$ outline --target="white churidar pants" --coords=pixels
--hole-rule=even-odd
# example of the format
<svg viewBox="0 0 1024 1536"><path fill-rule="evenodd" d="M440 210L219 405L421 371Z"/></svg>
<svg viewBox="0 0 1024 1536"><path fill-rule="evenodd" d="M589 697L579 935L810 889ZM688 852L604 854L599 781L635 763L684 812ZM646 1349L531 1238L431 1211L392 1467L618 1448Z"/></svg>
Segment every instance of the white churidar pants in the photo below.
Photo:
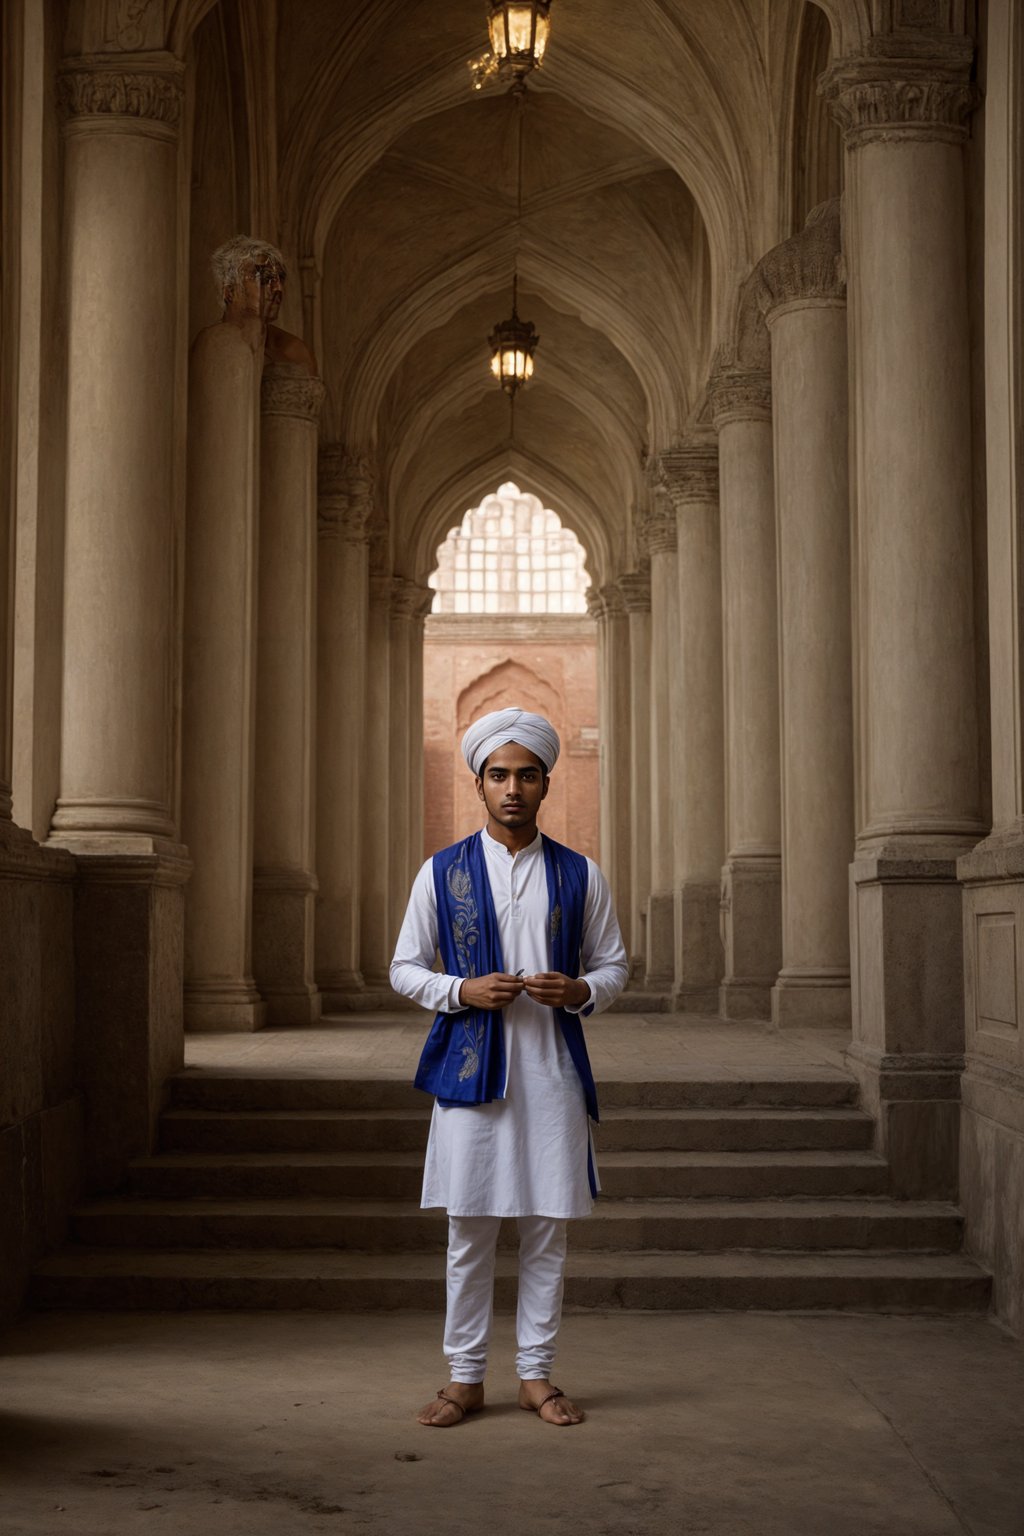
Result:
<svg viewBox="0 0 1024 1536"><path fill-rule="evenodd" d="M478 1383L484 1380L493 1315L495 1255L501 1217L450 1217L447 1265L447 1313L443 1347L453 1382ZM561 1313L567 1234L566 1220L537 1216L518 1217L520 1243L517 1318L517 1374L521 1380L550 1379Z"/></svg>

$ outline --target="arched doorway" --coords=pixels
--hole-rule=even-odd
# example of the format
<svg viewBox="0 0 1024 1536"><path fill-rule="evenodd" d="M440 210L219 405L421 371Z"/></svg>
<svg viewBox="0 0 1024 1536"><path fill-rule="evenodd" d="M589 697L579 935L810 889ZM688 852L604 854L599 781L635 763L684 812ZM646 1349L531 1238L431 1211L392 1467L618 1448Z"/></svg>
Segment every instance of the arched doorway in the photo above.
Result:
<svg viewBox="0 0 1024 1536"><path fill-rule="evenodd" d="M558 729L563 746L541 822L549 834L596 858L599 854L597 631L587 611L585 594L589 585L585 551L574 534L538 498L509 481L467 513L439 548L437 568L429 580L436 594L424 634L424 855L480 826L480 805L458 748L461 736L471 721L489 710L515 705L547 715Z"/></svg>

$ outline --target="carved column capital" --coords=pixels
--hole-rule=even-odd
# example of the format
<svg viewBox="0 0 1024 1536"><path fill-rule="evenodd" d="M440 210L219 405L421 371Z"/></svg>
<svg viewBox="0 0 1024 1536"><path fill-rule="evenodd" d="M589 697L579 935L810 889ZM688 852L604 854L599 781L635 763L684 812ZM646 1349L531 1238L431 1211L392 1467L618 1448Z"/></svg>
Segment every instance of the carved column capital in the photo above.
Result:
<svg viewBox="0 0 1024 1536"><path fill-rule="evenodd" d="M599 623L603 620L605 613L605 602L601 589L592 586L587 588L585 595L585 599L588 615Z"/></svg>
<svg viewBox="0 0 1024 1536"><path fill-rule="evenodd" d="M754 271L758 302L769 326L778 309L793 304L844 304L846 297L846 275L842 243L841 198L835 198L813 208L802 231L772 249L761 260Z"/></svg>
<svg viewBox="0 0 1024 1536"><path fill-rule="evenodd" d="M968 119L979 102L979 92L969 77L975 46L968 36L923 31L912 37L875 36L865 53L837 61L824 75L818 85L844 132L847 144L856 148L866 143L911 138L961 144L968 135Z"/></svg>
<svg viewBox="0 0 1024 1536"><path fill-rule="evenodd" d="M343 443L321 444L318 460L318 531L321 538L340 538L355 544L368 542L374 509L374 475L368 460L349 453Z"/></svg>
<svg viewBox="0 0 1024 1536"><path fill-rule="evenodd" d="M712 417L716 430L732 422L771 419L771 377L769 372L760 369L752 370L721 363L715 369L708 383L708 398Z"/></svg>
<svg viewBox="0 0 1024 1536"><path fill-rule="evenodd" d="M404 622L422 621L430 610L435 594L433 589L405 577L396 575L391 578L390 597L390 613L393 620Z"/></svg>
<svg viewBox="0 0 1024 1536"><path fill-rule="evenodd" d="M623 597L617 582L612 582L600 587L599 593L603 601L604 609L603 617L607 620L625 617L626 609Z"/></svg>
<svg viewBox="0 0 1024 1536"><path fill-rule="evenodd" d="M645 551L651 557L662 554L675 554L677 547L677 523L675 513L669 498L666 494L655 498L655 504L644 518L640 528L640 534Z"/></svg>
<svg viewBox="0 0 1024 1536"><path fill-rule="evenodd" d="M677 513L689 505L717 502L719 491L718 449L716 440L712 438L686 444L660 454L658 461L660 480Z"/></svg>
<svg viewBox="0 0 1024 1536"><path fill-rule="evenodd" d="M309 374L305 369L287 365L270 365L264 369L261 385L261 410L263 415L287 416L314 424L318 421L326 387L320 378Z"/></svg>
<svg viewBox="0 0 1024 1536"><path fill-rule="evenodd" d="M173 141L177 138L182 118L184 64L167 52L81 56L63 61L58 77L58 103L66 134L98 130L141 132Z"/></svg>
<svg viewBox="0 0 1024 1536"><path fill-rule="evenodd" d="M628 614L639 613L649 613L651 609L651 581L649 568L625 573L618 578L618 586L622 601Z"/></svg>

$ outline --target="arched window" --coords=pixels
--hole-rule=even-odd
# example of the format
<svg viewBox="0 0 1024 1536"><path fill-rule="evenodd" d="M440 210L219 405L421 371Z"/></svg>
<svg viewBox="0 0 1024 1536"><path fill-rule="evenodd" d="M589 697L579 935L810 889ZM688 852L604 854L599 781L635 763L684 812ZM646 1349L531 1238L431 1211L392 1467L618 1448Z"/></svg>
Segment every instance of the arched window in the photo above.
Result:
<svg viewBox="0 0 1024 1536"><path fill-rule="evenodd" d="M438 566L428 583L437 591L432 608L433 614L581 614L586 612L585 593L591 582L585 568L585 552L573 532L563 527L556 513L509 481L464 515L460 525L452 529L438 551Z"/></svg>

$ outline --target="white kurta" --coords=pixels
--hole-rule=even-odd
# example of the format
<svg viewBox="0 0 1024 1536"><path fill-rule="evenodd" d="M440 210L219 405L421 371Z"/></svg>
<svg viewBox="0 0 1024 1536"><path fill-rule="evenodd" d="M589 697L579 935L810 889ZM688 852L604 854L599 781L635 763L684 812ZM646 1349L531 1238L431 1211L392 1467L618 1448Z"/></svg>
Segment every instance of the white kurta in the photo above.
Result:
<svg viewBox="0 0 1024 1536"><path fill-rule="evenodd" d="M587 1170L590 1136L582 1086L553 1010L523 994L503 1010L507 1074L504 1099L477 1106L442 1107L435 1102L428 1143L421 1204L425 1207L445 1207L451 1215L581 1217L593 1208ZM548 891L541 836L514 856L484 830L482 840L506 972L530 974L553 970L549 939ZM462 978L434 971L438 932L431 859L416 876L390 972L393 989L432 1011L462 1012L457 996ZM589 881L584 913L581 975L590 988L594 1012L607 1007L622 990L628 975L626 956L607 883L594 862L588 859Z"/></svg>

